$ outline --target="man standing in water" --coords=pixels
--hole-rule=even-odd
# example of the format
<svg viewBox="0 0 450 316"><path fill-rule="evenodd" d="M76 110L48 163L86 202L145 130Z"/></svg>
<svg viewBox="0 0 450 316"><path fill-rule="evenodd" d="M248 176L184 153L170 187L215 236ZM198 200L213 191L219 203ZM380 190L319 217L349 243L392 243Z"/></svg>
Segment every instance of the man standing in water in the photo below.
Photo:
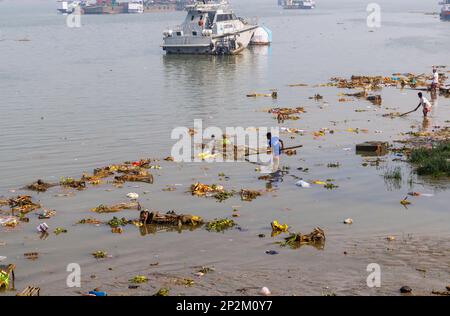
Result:
<svg viewBox="0 0 450 316"><path fill-rule="evenodd" d="M427 114L432 111L431 110L432 106L430 102L423 96L422 92L419 92L418 95L420 102L418 106L412 111L410 112L415 112L421 105L423 108L423 113L424 117L427 117Z"/></svg>
<svg viewBox="0 0 450 316"><path fill-rule="evenodd" d="M435 91L435 90L439 89L439 73L438 73L436 68L434 66L433 69L433 77L431 85L431 91Z"/></svg>
<svg viewBox="0 0 450 316"><path fill-rule="evenodd" d="M268 152L271 151L272 153L272 170L273 172L277 172L279 170L280 160L281 151L284 149L284 145L283 141L276 136L272 136L271 132L267 133L268 147Z"/></svg>

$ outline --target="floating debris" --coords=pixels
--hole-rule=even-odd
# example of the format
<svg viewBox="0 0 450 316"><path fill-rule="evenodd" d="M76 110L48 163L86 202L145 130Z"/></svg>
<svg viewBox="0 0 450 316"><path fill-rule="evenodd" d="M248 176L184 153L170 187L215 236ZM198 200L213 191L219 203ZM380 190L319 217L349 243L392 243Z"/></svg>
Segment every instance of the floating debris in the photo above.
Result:
<svg viewBox="0 0 450 316"><path fill-rule="evenodd" d="M338 188L339 188L339 186L334 184L335 183L329 182L328 182L324 185L324 189L325 188L328 190L332 190Z"/></svg>
<svg viewBox="0 0 450 316"><path fill-rule="evenodd" d="M40 208L42 206L41 205L32 201L32 197L30 196L19 196L16 198L9 199L9 204L13 213L15 212L19 212L23 214L26 214L30 212Z"/></svg>
<svg viewBox="0 0 450 316"><path fill-rule="evenodd" d="M406 207L406 206L411 204L411 202L406 199L408 199L407 195L403 200L400 201L400 204Z"/></svg>
<svg viewBox="0 0 450 316"><path fill-rule="evenodd" d="M109 206L102 204L90 210L93 212L100 213L113 213L118 212L124 210L135 209L139 209L140 206L138 202L132 202L128 203L122 203L110 206Z"/></svg>
<svg viewBox="0 0 450 316"><path fill-rule="evenodd" d="M207 223L206 228L208 231L221 232L230 228L234 227L237 224L231 219L214 219L216 220Z"/></svg>
<svg viewBox="0 0 450 316"><path fill-rule="evenodd" d="M207 195L211 195L215 193L220 193L225 191L223 186L214 184L210 186L202 183L198 183L191 185L191 191L192 195L203 196Z"/></svg>
<svg viewBox="0 0 450 316"><path fill-rule="evenodd" d="M276 99L278 95L277 92L278 91L272 91L272 93L268 94L259 93L253 92L246 95L248 97L273 97L271 98Z"/></svg>
<svg viewBox="0 0 450 316"><path fill-rule="evenodd" d="M218 200L218 202L223 202L225 200L234 196L234 192L232 191L225 191L223 192L219 192L213 195L214 198Z"/></svg>
<svg viewBox="0 0 450 316"><path fill-rule="evenodd" d="M6 217L0 217L0 225L4 227L13 228L15 228L19 223L18 218L14 216L8 216Z"/></svg>
<svg viewBox="0 0 450 316"><path fill-rule="evenodd" d="M146 276L138 275L133 278L129 280L132 283L139 284L146 283L148 282L148 278Z"/></svg>
<svg viewBox="0 0 450 316"><path fill-rule="evenodd" d="M309 99L314 99L316 101L322 100L323 98L323 96L319 94L315 94L313 97L309 97Z"/></svg>
<svg viewBox="0 0 450 316"><path fill-rule="evenodd" d="M312 186L309 183L303 180L300 180L296 182L296 185L303 188L309 188Z"/></svg>
<svg viewBox="0 0 450 316"><path fill-rule="evenodd" d="M56 215L56 211L52 210L44 210L44 212L38 215L38 218L41 219L49 219L54 216Z"/></svg>
<svg viewBox="0 0 450 316"><path fill-rule="evenodd" d="M27 259L31 260L35 261L34 260L38 259L39 255L39 253L35 252L31 252L29 253L24 253L24 257Z"/></svg>
<svg viewBox="0 0 450 316"><path fill-rule="evenodd" d="M281 246L288 246L294 249L298 248L303 245L306 244L314 245L316 248L321 249L324 247L325 239L325 233L321 228L317 227L309 234L303 235L300 233L296 233L292 234L288 237L285 238L285 242L282 243Z"/></svg>
<svg viewBox="0 0 450 316"><path fill-rule="evenodd" d="M153 175L149 174L124 174L126 175L117 176L113 179L116 183L133 182L141 182L146 183L153 184L154 180Z"/></svg>
<svg viewBox="0 0 450 316"><path fill-rule="evenodd" d="M167 288L162 288L157 291L159 292L157 292L152 296L169 296L169 289Z"/></svg>
<svg viewBox="0 0 450 316"><path fill-rule="evenodd" d="M137 200L139 198L139 194L132 192L130 193L129 194L128 192L127 197L133 200Z"/></svg>
<svg viewBox="0 0 450 316"><path fill-rule="evenodd" d="M215 269L210 267L204 266L202 267L197 271L204 274L206 274L212 272L216 271L215 270Z"/></svg>
<svg viewBox="0 0 450 316"><path fill-rule="evenodd" d="M37 181L33 183L26 186L25 188L29 190L40 192L45 192L50 188L56 186L57 186L57 184L45 183L43 180L39 179Z"/></svg>
<svg viewBox="0 0 450 316"><path fill-rule="evenodd" d="M55 235L58 235L62 233L67 233L67 229L59 227L55 229L54 232Z"/></svg>
<svg viewBox="0 0 450 316"><path fill-rule="evenodd" d="M86 181L82 180L76 180L72 178L69 177L69 178L62 177L60 180L60 185L64 187L74 188L75 189L80 190L84 190L86 187Z"/></svg>
<svg viewBox="0 0 450 316"><path fill-rule="evenodd" d="M94 218L84 218L86 219L81 219L81 220L76 223L78 224L92 224L97 225L102 223L101 221Z"/></svg>
<svg viewBox="0 0 450 316"><path fill-rule="evenodd" d="M242 189L240 192L241 199L244 201L251 201L255 199L259 196L261 196L261 192L247 189Z"/></svg>
<svg viewBox="0 0 450 316"><path fill-rule="evenodd" d="M120 219L116 217L112 217L114 218L107 222L107 224L111 227L113 228L123 226L129 225L128 224L131 222L125 218L122 218Z"/></svg>
<svg viewBox="0 0 450 316"><path fill-rule="evenodd" d="M356 153L368 156L367 155L372 153L378 156L382 156L386 154L387 153L389 148L389 144L387 142L373 141L366 141L368 142L361 143L356 145Z"/></svg>
<svg viewBox="0 0 450 316"><path fill-rule="evenodd" d="M39 224L37 228L36 228L38 232L42 233L46 233L49 228L49 227L46 223L43 223Z"/></svg>
<svg viewBox="0 0 450 316"><path fill-rule="evenodd" d="M342 222L345 224L353 224L353 219L349 218L346 219Z"/></svg>
<svg viewBox="0 0 450 316"><path fill-rule="evenodd" d="M381 105L382 103L382 99L381 95L371 95L367 97L366 100L371 102L372 104L377 105Z"/></svg>
<svg viewBox="0 0 450 316"><path fill-rule="evenodd" d="M187 225L195 226L203 224L203 220L201 217L193 215L176 214L174 211L170 211L165 214L161 214L158 212L150 212L146 210L141 212L140 217L140 222L146 224L170 225L174 225L178 226Z"/></svg>
<svg viewBox="0 0 450 316"><path fill-rule="evenodd" d="M123 228L121 227L113 227L111 230L112 233L122 234L123 232Z"/></svg>
<svg viewBox="0 0 450 316"><path fill-rule="evenodd" d="M98 259L102 259L107 257L108 255L106 251L96 251L93 253L91 254L95 257L94 258Z"/></svg>
<svg viewBox="0 0 450 316"><path fill-rule="evenodd" d="M190 279L186 278L188 279L177 279L175 282L176 284L181 285L188 287L190 287L194 285L195 284L194 280Z"/></svg>
<svg viewBox="0 0 450 316"><path fill-rule="evenodd" d="M283 232L287 232L289 228L288 224L283 224L285 225L280 224L277 220L274 220L271 224L272 232L271 236L274 237L278 235Z"/></svg>

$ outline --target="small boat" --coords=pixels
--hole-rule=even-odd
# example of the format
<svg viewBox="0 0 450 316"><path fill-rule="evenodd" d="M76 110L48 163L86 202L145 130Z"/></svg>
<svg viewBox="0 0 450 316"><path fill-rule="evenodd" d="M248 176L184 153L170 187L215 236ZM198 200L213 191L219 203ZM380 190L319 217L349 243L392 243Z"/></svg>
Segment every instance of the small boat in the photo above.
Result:
<svg viewBox="0 0 450 316"><path fill-rule="evenodd" d="M139 14L144 12L144 1L142 0L130 0L127 5L127 12L131 14Z"/></svg>
<svg viewBox="0 0 450 316"><path fill-rule="evenodd" d="M280 0L279 2L283 9L314 9L316 5L315 1L313 0Z"/></svg>
<svg viewBox="0 0 450 316"><path fill-rule="evenodd" d="M442 7L440 15L441 19L444 20L450 21L450 0L446 0L440 3L442 6Z"/></svg>
<svg viewBox="0 0 450 316"><path fill-rule="evenodd" d="M237 54L243 51L249 44L258 26L256 23L252 23L236 16L230 7L227 1L212 1L205 0L201 1L196 1L193 5L186 5L187 15L182 25L176 28L164 31L162 48L168 54L201 54L228 55Z"/></svg>
<svg viewBox="0 0 450 316"><path fill-rule="evenodd" d="M70 14L74 12L77 6L82 6L84 3L84 1L64 1L60 0L58 1L57 2L57 11L63 14Z"/></svg>

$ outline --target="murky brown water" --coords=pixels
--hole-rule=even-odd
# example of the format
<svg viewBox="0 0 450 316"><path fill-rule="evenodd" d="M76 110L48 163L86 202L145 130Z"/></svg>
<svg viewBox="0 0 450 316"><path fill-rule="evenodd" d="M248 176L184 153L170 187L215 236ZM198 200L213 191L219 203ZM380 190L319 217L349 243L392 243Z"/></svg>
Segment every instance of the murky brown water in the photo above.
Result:
<svg viewBox="0 0 450 316"><path fill-rule="evenodd" d="M55 15L53 1L37 3L4 1L0 3L0 149L0 198L21 194L20 187L39 178L57 182L61 176L80 176L82 172L113 163L145 157L163 158L169 155L172 144L169 133L176 126L192 127L194 118L202 118L204 126L276 126L276 120L262 110L274 106L304 106L307 111L298 121L289 121L280 125L308 131L294 140L282 136L287 145L304 144L297 156L283 157L282 164L291 167L281 182L273 184L277 190L247 203L235 197L219 204L214 200L193 197L186 192L192 182L219 183L230 189L264 189L267 183L258 180L254 165L246 163L204 164L176 164L162 161L153 185L128 184L119 190L108 184L77 193L72 197L56 197L60 189L54 188L43 194L33 194L47 208L56 210L58 215L47 221L51 228L66 227L69 233L40 240L35 228L40 221L31 213L29 224L22 224L12 231L0 230L0 255L17 264L17 289L32 284L41 286L44 294L76 294L65 286L67 263L75 262L82 266L84 291L100 285L113 294L149 294L144 290L127 290L127 280L137 274L149 274L154 283L148 285L148 290L171 284L170 277L192 277L199 285L187 288L173 286L174 293L193 294L238 294L237 289L250 287L248 294L256 293L254 287L268 286L276 294L320 294L328 291L340 294L393 294L405 282L425 293L448 284L449 200L445 182L432 185L423 179L409 179L410 167L387 158L379 167L362 167L364 160L353 151L356 143L368 140L392 141L403 137L400 133L423 128L420 113L394 120L381 117L384 113L409 110L418 103L415 91L387 88L382 91L383 106L377 107L365 101L338 102L340 90L312 85L328 82L329 77L356 74L390 74L396 72L429 72L432 64L448 64L448 32L450 25L423 13L438 10L433 4L407 0L409 10L400 2L379 1L384 11L382 28L370 34L365 23L366 9L355 1L325 1L313 12L282 12L270 1L235 1L236 10L244 15L257 15L274 32L274 44L269 48L254 48L234 57L164 56L160 48L162 30L182 20L184 13L145 14L140 16L82 17L83 28L66 29L64 17ZM196 214L208 219L231 216L233 207L242 215L235 220L243 229L211 234L203 229L142 235L137 227L127 226L123 235L111 234L108 226L74 225L79 219L92 216L106 221L114 215L95 215L88 210L99 204L125 202L127 192L138 192L145 208ZM283 237L259 239L258 234L270 235L270 222L276 219L305 234L318 225L326 231L327 241L323 252L307 246L296 250L281 248L275 243ZM436 102L428 128L448 124L450 99L440 97ZM373 291L365 285L367 263L380 263L384 274L382 289ZM293 175L309 181L333 178L339 187L331 191L314 185L309 189L297 188ZM401 165L403 177L400 187L384 182L385 168ZM406 209L398 203L410 191L433 193L432 197L410 198L413 204ZM196 265L214 266L217 271L198 280L192 274ZM250 91L266 92L273 88L278 89L279 99L245 97ZM416 246L430 272L424 276L416 268ZM90 255L94 250L106 250L114 257L99 262ZM334 134L314 139L312 132L322 128L334 129ZM34 262L24 259L23 252L40 252L40 258ZM309 100L316 93L323 95L326 103ZM161 191L166 185L178 184L174 192ZM384 239L387 235L398 236L393 246ZM123 211L120 216L137 217L136 211ZM348 128L368 129L368 133L351 133ZM326 168L329 162L340 162L340 168ZM354 225L342 225L342 219L353 218ZM227 181L218 180L220 171L231 178ZM287 87L295 83L308 83L308 87ZM269 256L265 250L279 250L279 255ZM310 168L307 174L297 171L299 167ZM159 261L158 268L149 266Z"/></svg>

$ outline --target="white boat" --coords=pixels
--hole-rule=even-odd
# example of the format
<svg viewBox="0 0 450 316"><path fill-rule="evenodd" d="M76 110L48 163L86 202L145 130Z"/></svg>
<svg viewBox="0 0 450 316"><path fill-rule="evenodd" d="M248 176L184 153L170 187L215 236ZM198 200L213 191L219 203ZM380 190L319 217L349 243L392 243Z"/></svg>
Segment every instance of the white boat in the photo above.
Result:
<svg viewBox="0 0 450 316"><path fill-rule="evenodd" d="M63 14L70 14L74 12L76 7L79 6L83 5L83 1L64 1L60 0L58 1L57 2L57 11Z"/></svg>
<svg viewBox="0 0 450 316"><path fill-rule="evenodd" d="M139 14L144 12L144 1L142 0L130 0L128 3L128 7L127 9L128 13L132 13Z"/></svg>
<svg viewBox="0 0 450 316"><path fill-rule="evenodd" d="M243 19L236 16L231 9L227 1L222 1L218 2L205 0L203 1L197 1L195 4L186 6L187 15L183 24L174 29L164 30L164 35L162 48L169 54L215 54L219 55L230 54L236 54L247 48L258 26L257 24L248 22Z"/></svg>
<svg viewBox="0 0 450 316"><path fill-rule="evenodd" d="M280 5L285 9L314 9L316 6L316 4L314 0L280 0Z"/></svg>

